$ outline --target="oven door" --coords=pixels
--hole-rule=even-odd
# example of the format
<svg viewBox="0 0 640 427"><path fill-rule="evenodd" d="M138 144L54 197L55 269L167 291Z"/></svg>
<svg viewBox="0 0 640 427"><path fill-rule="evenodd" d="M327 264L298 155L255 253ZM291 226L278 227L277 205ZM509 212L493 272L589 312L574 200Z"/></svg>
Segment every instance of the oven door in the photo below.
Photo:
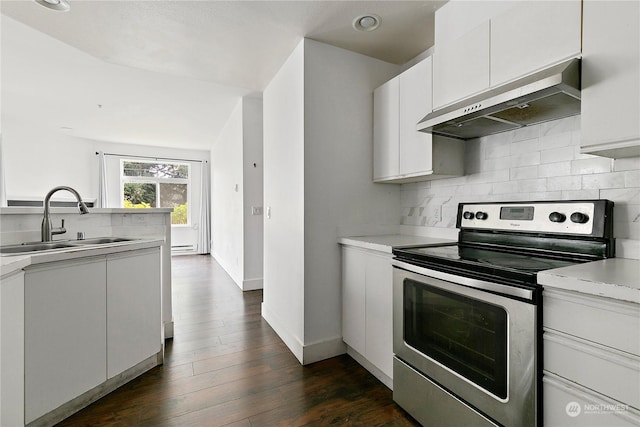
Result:
<svg viewBox="0 0 640 427"><path fill-rule="evenodd" d="M471 279L420 267L396 260L394 266L393 301L394 352L397 359L423 375L436 385L446 390L451 397L460 400L499 424L507 426L535 426L539 418L537 412L538 373L537 364L537 309L533 301L533 291L504 285ZM394 383L394 393L404 385ZM421 394L418 389L408 393Z"/></svg>

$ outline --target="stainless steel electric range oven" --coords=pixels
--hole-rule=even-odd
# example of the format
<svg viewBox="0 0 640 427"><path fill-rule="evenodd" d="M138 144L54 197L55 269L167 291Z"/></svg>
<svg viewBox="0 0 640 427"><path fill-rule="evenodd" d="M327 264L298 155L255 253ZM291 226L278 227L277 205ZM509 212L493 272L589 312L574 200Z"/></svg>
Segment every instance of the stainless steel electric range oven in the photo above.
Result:
<svg viewBox="0 0 640 427"><path fill-rule="evenodd" d="M605 200L561 201L486 203L461 203L458 208L457 225L460 231L457 245L395 249L393 293L394 362L393 399L424 426L506 426L542 426L542 327L541 287L537 285L536 272L614 256L612 225L613 202Z"/></svg>

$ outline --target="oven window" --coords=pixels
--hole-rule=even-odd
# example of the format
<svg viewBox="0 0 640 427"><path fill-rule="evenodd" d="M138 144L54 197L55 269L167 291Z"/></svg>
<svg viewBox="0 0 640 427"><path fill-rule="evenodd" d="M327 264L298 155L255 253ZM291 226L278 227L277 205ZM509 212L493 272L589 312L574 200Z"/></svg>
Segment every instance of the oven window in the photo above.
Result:
<svg viewBox="0 0 640 427"><path fill-rule="evenodd" d="M404 280L404 341L412 347L456 372L491 393L501 398L506 398L507 392L507 313L503 308L489 303L450 292L409 279Z"/></svg>

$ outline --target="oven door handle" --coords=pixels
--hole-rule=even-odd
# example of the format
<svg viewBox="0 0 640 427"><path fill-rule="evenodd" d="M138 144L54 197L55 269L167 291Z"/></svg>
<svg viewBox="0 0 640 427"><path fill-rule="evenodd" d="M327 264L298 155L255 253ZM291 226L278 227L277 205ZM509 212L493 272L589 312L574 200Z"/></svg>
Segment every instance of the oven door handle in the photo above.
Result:
<svg viewBox="0 0 640 427"><path fill-rule="evenodd" d="M530 301L534 301L534 293L532 290L475 279L466 277L443 272L414 265L400 260L395 259L391 262L394 267L409 271L420 275L427 276L476 289L497 293L504 296L524 299Z"/></svg>

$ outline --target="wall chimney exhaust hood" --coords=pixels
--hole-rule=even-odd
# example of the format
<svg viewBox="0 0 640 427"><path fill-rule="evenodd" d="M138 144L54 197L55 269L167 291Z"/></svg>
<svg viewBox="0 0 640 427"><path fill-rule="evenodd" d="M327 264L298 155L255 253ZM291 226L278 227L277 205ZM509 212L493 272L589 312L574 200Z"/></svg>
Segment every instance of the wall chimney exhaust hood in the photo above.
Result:
<svg viewBox="0 0 640 427"><path fill-rule="evenodd" d="M580 95L581 75L580 58L567 61L488 90L477 95L444 107L425 116L417 125L417 130L428 133L466 140L507 131L543 122L580 114Z"/></svg>

